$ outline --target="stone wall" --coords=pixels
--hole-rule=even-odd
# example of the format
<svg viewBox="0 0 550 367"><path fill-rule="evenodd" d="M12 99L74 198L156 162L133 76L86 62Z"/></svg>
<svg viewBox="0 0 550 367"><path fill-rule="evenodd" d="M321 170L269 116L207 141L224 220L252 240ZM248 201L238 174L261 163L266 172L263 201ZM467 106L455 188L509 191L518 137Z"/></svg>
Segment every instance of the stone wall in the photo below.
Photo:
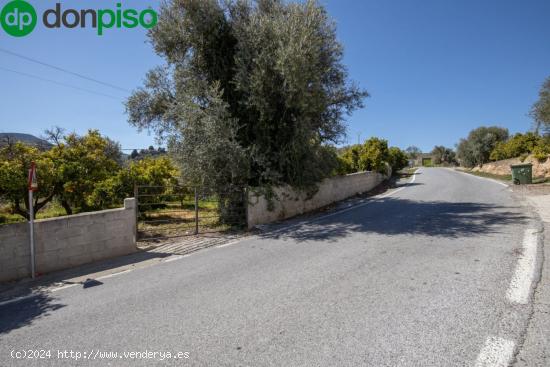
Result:
<svg viewBox="0 0 550 367"><path fill-rule="evenodd" d="M135 199L125 199L124 208L87 213L41 220L36 220L34 225L36 273L45 273L69 268L91 262L136 252L136 234ZM13 280L30 276L30 259L29 224L27 222L0 226L0 281Z"/></svg>
<svg viewBox="0 0 550 367"><path fill-rule="evenodd" d="M249 191L248 215L248 227L251 228L259 224L269 223L289 218L318 209L331 204L345 199L371 190L377 186L388 177L376 172L360 172L348 175L334 177L325 180L319 184L318 191L310 198L306 192L299 192L289 187L279 187L274 189L273 207L269 209L269 202L264 195L255 193L253 189Z"/></svg>
<svg viewBox="0 0 550 367"><path fill-rule="evenodd" d="M515 158L493 162L484 164L482 167L475 167L472 171L483 172L498 175L511 175L511 170L510 165L516 164L529 163L533 164L533 177L550 177L550 159L547 159L543 162L541 162L532 156L528 156L523 162L520 158Z"/></svg>

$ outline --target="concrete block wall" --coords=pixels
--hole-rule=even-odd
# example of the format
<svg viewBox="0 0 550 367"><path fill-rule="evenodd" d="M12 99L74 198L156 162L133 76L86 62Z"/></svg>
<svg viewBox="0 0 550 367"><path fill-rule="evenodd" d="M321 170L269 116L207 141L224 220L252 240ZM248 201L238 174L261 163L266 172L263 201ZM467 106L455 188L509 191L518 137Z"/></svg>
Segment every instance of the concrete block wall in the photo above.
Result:
<svg viewBox="0 0 550 367"><path fill-rule="evenodd" d="M136 251L136 232L135 199L125 199L123 208L93 212L41 220L36 220L34 225L36 273L46 273L131 253ZM28 277L30 273L30 259L29 224L25 222L0 226L0 281L5 281Z"/></svg>
<svg viewBox="0 0 550 367"><path fill-rule="evenodd" d="M353 174L326 179L319 184L318 191L309 199L306 192L298 192L290 187L279 187L274 189L275 196L273 200L273 208L269 211L269 202L263 195L255 193L254 190L250 190L248 204L248 225L249 229L259 224L269 223L289 218L321 208L328 205L371 190L384 181L388 177L376 172L361 172Z"/></svg>

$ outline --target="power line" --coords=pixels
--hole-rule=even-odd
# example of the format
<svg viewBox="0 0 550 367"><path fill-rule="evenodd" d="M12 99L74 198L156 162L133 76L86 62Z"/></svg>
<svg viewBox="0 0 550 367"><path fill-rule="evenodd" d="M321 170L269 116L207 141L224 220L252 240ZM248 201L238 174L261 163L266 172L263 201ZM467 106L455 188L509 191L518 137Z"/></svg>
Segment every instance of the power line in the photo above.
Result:
<svg viewBox="0 0 550 367"><path fill-rule="evenodd" d="M104 82L91 77L62 68L57 66L40 61L33 58L22 55L2 48L0 48L0 52L2 52L25 60L44 66L84 79L90 81L112 88L129 93L132 93L127 89L123 88L110 83Z"/></svg>
<svg viewBox="0 0 550 367"><path fill-rule="evenodd" d="M18 71L2 67L0 67L0 70L2 70L21 75L28 77L37 79L45 82L49 82L58 85L77 90L83 91L89 93L98 95L116 100L121 101L121 98L87 89L60 82L54 80L43 78L39 76Z"/></svg>

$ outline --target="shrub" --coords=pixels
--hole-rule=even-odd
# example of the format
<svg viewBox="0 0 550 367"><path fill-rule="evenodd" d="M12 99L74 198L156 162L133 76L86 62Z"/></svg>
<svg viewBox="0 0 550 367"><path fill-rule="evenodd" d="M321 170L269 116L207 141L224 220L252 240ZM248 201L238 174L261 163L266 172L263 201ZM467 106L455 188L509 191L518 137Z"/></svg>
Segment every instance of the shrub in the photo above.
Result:
<svg viewBox="0 0 550 367"><path fill-rule="evenodd" d="M386 140L373 137L365 141L360 152L359 161L359 169L362 171L374 171L382 173L387 173L386 163L389 161L389 151L387 141Z"/></svg>
<svg viewBox="0 0 550 367"><path fill-rule="evenodd" d="M397 147L388 148L388 141L383 139L372 137L364 142L361 146L359 144L341 148L338 155L338 167L336 171L339 174L347 174L362 171L374 171L387 174L389 165L395 173L408 165L408 155L404 151Z"/></svg>
<svg viewBox="0 0 550 367"><path fill-rule="evenodd" d="M534 148L532 152L534 158L541 162L546 161L550 152L549 146L540 144L535 147Z"/></svg>
<svg viewBox="0 0 550 367"><path fill-rule="evenodd" d="M455 152L451 149L443 146L435 146L431 153L434 157L434 161L433 163L437 165L446 165L444 166L456 164L456 156Z"/></svg>
<svg viewBox="0 0 550 367"><path fill-rule="evenodd" d="M89 197L88 206L95 208L104 208L116 206L121 204L125 198L133 196L134 185L139 185L160 186L160 193L165 193L166 189L164 186L173 186L177 184L178 171L172 161L167 157L155 158L147 157L139 160L131 162L128 167L123 168L114 175L96 184L93 194ZM149 202L157 202L162 201L158 198L152 196L145 199L153 199Z"/></svg>
<svg viewBox="0 0 550 367"><path fill-rule="evenodd" d="M406 153L399 148L397 147L390 147L389 150L389 158L388 162L392 168L392 172L396 172L408 166L408 157Z"/></svg>
<svg viewBox="0 0 550 367"><path fill-rule="evenodd" d="M362 145L353 145L341 149L339 156L339 172L342 174L347 174L356 172L360 171L359 161L359 157L361 153Z"/></svg>
<svg viewBox="0 0 550 367"><path fill-rule="evenodd" d="M541 137L531 132L525 134L517 133L513 137L506 141L502 141L497 143L490 155L490 159L494 161L518 157L527 154L533 153L536 146L543 144L543 141Z"/></svg>
<svg viewBox="0 0 550 367"><path fill-rule="evenodd" d="M491 153L499 141L500 142L508 140L509 133L507 129L494 126L490 127L480 127L471 131L466 139L461 139L457 147L457 156L463 166L469 167L473 167L477 165L481 165L489 161Z"/></svg>

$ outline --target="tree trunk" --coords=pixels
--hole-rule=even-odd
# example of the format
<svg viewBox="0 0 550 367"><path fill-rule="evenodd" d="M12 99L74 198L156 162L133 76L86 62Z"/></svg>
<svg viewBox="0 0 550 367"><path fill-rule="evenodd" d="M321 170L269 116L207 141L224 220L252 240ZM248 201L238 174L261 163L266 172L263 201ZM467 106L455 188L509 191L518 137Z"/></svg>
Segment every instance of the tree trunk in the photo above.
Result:
<svg viewBox="0 0 550 367"><path fill-rule="evenodd" d="M19 200L17 200L13 203L12 208L12 213L20 215L26 219L27 221L30 219L29 212L22 209L21 209L20 205Z"/></svg>
<svg viewBox="0 0 550 367"><path fill-rule="evenodd" d="M68 202L65 200L61 200L61 204L62 206L65 210L67 215L72 215L73 213L72 209Z"/></svg>

